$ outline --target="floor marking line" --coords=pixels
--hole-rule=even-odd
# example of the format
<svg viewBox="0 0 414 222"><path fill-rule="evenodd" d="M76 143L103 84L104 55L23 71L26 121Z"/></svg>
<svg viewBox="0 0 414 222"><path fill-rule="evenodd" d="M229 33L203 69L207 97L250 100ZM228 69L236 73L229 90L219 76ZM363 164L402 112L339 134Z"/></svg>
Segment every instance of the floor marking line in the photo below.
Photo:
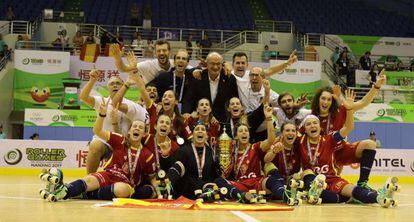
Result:
<svg viewBox="0 0 414 222"><path fill-rule="evenodd" d="M252 217L251 216L244 213L240 211L229 211L232 213L237 216L243 220L247 222L260 222L260 221Z"/></svg>
<svg viewBox="0 0 414 222"><path fill-rule="evenodd" d="M42 201L42 199L40 197L38 198L20 197L6 196L0 196L0 199L9 199L24 200L31 200Z"/></svg>

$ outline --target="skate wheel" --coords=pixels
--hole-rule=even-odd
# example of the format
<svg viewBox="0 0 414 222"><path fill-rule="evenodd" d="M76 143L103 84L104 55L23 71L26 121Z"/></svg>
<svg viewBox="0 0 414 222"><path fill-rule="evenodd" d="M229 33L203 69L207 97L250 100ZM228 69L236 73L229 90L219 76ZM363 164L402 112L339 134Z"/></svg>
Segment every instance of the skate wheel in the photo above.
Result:
<svg viewBox="0 0 414 222"><path fill-rule="evenodd" d="M161 181L160 180L156 180L156 183L158 186L161 185Z"/></svg>
<svg viewBox="0 0 414 222"><path fill-rule="evenodd" d="M173 199L172 195L168 195L168 200L172 200Z"/></svg>
<svg viewBox="0 0 414 222"><path fill-rule="evenodd" d="M254 189L248 191L252 194L257 194L256 190L252 190Z"/></svg>
<svg viewBox="0 0 414 222"><path fill-rule="evenodd" d="M260 199L259 203L262 204L266 204L267 203L266 199L262 198L263 199Z"/></svg>
<svg viewBox="0 0 414 222"><path fill-rule="evenodd" d="M266 195L266 192L262 190L263 191L259 191L259 195L263 195L262 196Z"/></svg>
<svg viewBox="0 0 414 222"><path fill-rule="evenodd" d="M316 204L319 205L322 203L322 198L318 198L318 200Z"/></svg>
<svg viewBox="0 0 414 222"><path fill-rule="evenodd" d="M203 203L203 199L202 198L198 198L197 200L196 198L196 202Z"/></svg>
<svg viewBox="0 0 414 222"><path fill-rule="evenodd" d="M392 200L391 203L392 208L393 207L397 207L398 205L398 201L396 200Z"/></svg>
<svg viewBox="0 0 414 222"><path fill-rule="evenodd" d="M159 194L158 199L163 199L163 197L164 196L160 195Z"/></svg>
<svg viewBox="0 0 414 222"><path fill-rule="evenodd" d="M327 187L327 183L324 183L323 185L323 189L324 191Z"/></svg>
<svg viewBox="0 0 414 222"><path fill-rule="evenodd" d="M164 170L160 170L157 172L157 176L161 179L165 178L166 174Z"/></svg>
<svg viewBox="0 0 414 222"><path fill-rule="evenodd" d="M202 194L202 190L198 189L194 191L194 192L196 196Z"/></svg>
<svg viewBox="0 0 414 222"><path fill-rule="evenodd" d="M214 200L220 200L220 196L217 192L215 195L214 193Z"/></svg>
<svg viewBox="0 0 414 222"><path fill-rule="evenodd" d="M291 179L290 181L289 179L289 186L292 188L296 188L297 186L296 187L297 184L295 179Z"/></svg>
<svg viewBox="0 0 414 222"><path fill-rule="evenodd" d="M39 175L40 179L45 182L48 182L48 179L51 175L47 173L43 173Z"/></svg>
<svg viewBox="0 0 414 222"><path fill-rule="evenodd" d="M55 184L59 183L59 178L56 176L50 176L52 177L48 177L50 178L48 179L51 184Z"/></svg>
<svg viewBox="0 0 414 222"><path fill-rule="evenodd" d="M49 194L47 190L43 189L41 189L39 193L41 198L45 200L46 200Z"/></svg>
<svg viewBox="0 0 414 222"><path fill-rule="evenodd" d="M226 187L222 187L221 189L220 187L220 194L224 196L226 196L228 192L228 189Z"/></svg>
<svg viewBox="0 0 414 222"><path fill-rule="evenodd" d="M295 199L294 198L290 198L287 200L287 204L290 206L294 206L295 204Z"/></svg>
<svg viewBox="0 0 414 222"><path fill-rule="evenodd" d="M59 169L55 168L50 168L49 171L50 174L53 175L57 176L59 171Z"/></svg>
<svg viewBox="0 0 414 222"><path fill-rule="evenodd" d="M300 189L304 187L304 182L303 181L299 181L298 189L299 187Z"/></svg>
<svg viewBox="0 0 414 222"><path fill-rule="evenodd" d="M297 205L302 205L303 203L302 199L297 199Z"/></svg>
<svg viewBox="0 0 414 222"><path fill-rule="evenodd" d="M394 188L395 193L396 192L400 192L401 188L401 186L399 185L395 185Z"/></svg>
<svg viewBox="0 0 414 222"><path fill-rule="evenodd" d="M51 202L56 202L57 200L55 195L51 194L49 194L47 198L48 201Z"/></svg>
<svg viewBox="0 0 414 222"><path fill-rule="evenodd" d="M257 198L252 198L251 200L250 198L250 203L257 203Z"/></svg>
<svg viewBox="0 0 414 222"><path fill-rule="evenodd" d="M313 196L309 196L308 199L308 203L311 203L312 204L316 202L315 197Z"/></svg>
<svg viewBox="0 0 414 222"><path fill-rule="evenodd" d="M166 185L167 184L171 183L170 182L170 181L167 177L165 180Z"/></svg>
<svg viewBox="0 0 414 222"><path fill-rule="evenodd" d="M382 205L382 207L388 208L390 206L391 202L392 201L388 198L384 198L381 205Z"/></svg>

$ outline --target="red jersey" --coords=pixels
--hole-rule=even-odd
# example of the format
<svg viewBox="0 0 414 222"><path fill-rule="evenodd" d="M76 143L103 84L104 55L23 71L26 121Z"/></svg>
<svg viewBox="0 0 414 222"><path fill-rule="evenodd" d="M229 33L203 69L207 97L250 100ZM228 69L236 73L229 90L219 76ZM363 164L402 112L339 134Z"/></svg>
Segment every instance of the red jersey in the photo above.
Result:
<svg viewBox="0 0 414 222"><path fill-rule="evenodd" d="M192 133L187 123L185 121L179 133L178 134L176 130L177 128L177 120L176 118L172 120L172 129L169 135L170 139L174 141L177 141L177 135L178 135L184 139L188 139L187 140L191 139L192 135ZM147 110L149 117L149 133L151 134L155 134L155 126L158 114L157 109L153 102L152 103L151 105Z"/></svg>
<svg viewBox="0 0 414 222"><path fill-rule="evenodd" d="M215 123L210 123L210 125L208 126L207 133L208 133L210 148L211 146L214 150L216 147L217 141L219 137L220 125L218 122L213 122ZM187 123L190 128L193 128L196 124L198 120L198 118L194 118L190 116L187 120Z"/></svg>
<svg viewBox="0 0 414 222"><path fill-rule="evenodd" d="M154 154L155 158L155 163L158 168L159 163L164 161L161 160L166 158L164 157L162 157L161 154L161 148L157 145L155 148L155 136L151 134L149 135L148 135L142 140L144 141L143 143L145 147L146 147ZM179 146L175 141L171 140L171 149L169 155L170 156L172 156L179 148ZM165 169L161 166L162 169L167 170L169 169ZM161 165L163 165L162 162Z"/></svg>
<svg viewBox="0 0 414 222"><path fill-rule="evenodd" d="M244 180L247 179L260 177L262 176L261 169L261 163L262 157L266 154L261 150L260 146L261 142L257 142L252 145L243 153L236 153L237 157L235 163L233 164L235 176L236 181Z"/></svg>
<svg viewBox="0 0 414 222"><path fill-rule="evenodd" d="M320 136L319 143L317 144L308 143L308 138L306 135L297 138L295 142L295 146L298 150L303 170L311 169L315 174L323 174L329 177L337 176L336 170L334 166L334 153L338 146L342 146L344 142L339 132L335 132L332 134ZM310 148L310 153L308 152Z"/></svg>
<svg viewBox="0 0 414 222"><path fill-rule="evenodd" d="M280 175L286 179L293 174L299 172L300 170L300 160L298 150L297 150L293 148L291 150L287 150L285 149L276 154L276 155L272 162L277 168Z"/></svg>
<svg viewBox="0 0 414 222"><path fill-rule="evenodd" d="M332 133L341 129L345 123L346 118L347 114L347 110L343 104L341 104L338 109L338 112L333 117L331 113L327 116L323 117L318 116L318 117L320 121L321 131L321 135L324 135Z"/></svg>
<svg viewBox="0 0 414 222"><path fill-rule="evenodd" d="M149 175L154 174L155 170L155 160L154 156L150 150L144 147L140 149L131 146L127 146L125 142L125 138L121 135L116 133L111 132L109 136L108 144L112 146L112 155L106 164L104 170L111 174L115 177L119 178L119 180L132 185L136 185L140 184L143 177ZM135 158L139 152L139 155L136 166L135 163ZM131 171L133 171L133 176L131 182ZM131 160L129 162L129 152L131 156ZM135 164L135 170L133 169Z"/></svg>

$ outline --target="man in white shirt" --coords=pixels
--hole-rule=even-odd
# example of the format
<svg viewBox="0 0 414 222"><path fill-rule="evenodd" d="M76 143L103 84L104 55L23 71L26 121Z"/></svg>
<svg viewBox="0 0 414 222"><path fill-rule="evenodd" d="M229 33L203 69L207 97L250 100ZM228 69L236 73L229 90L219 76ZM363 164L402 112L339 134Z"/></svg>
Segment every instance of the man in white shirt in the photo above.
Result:
<svg viewBox="0 0 414 222"><path fill-rule="evenodd" d="M132 67L124 64L121 58L123 54L118 45L111 45L111 51L114 56L115 64L119 71L124 72L128 72L133 71L136 69L143 79L144 83L146 84L153 80L156 76L157 77L160 71L170 71L174 66L174 60L169 59L170 55L170 45L168 41L164 39L160 39L155 42L155 53L157 58L144 61L137 63L137 67Z"/></svg>
<svg viewBox="0 0 414 222"><path fill-rule="evenodd" d="M127 99L123 99L122 104L118 106L117 120L113 120L110 116L105 117L103 127L105 130L114 132L116 128L119 128L121 134L126 134L128 130L130 123L135 120L140 120L145 121L148 115L146 109L139 105ZM98 77L98 70L94 67L89 74L90 78L88 82L82 90L80 94L80 99L89 106L97 110L104 100L106 103L110 98L112 100L115 95L120 89L124 82L118 77L112 77L108 82L107 86L109 93L109 98L105 98L98 96L94 96L90 95L92 89ZM111 146L99 138L94 136L89 145L89 151L86 166L88 174L95 172L98 168L101 159L109 158L112 152ZM110 113L114 108L111 101L108 106L108 113Z"/></svg>

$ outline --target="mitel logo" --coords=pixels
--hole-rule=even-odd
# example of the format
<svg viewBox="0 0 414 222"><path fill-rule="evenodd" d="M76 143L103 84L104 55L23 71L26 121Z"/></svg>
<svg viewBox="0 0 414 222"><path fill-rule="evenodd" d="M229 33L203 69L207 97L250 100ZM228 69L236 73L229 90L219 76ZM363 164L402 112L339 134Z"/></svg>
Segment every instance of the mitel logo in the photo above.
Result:
<svg viewBox="0 0 414 222"><path fill-rule="evenodd" d="M406 167L405 163L404 165L404 160L400 158L379 158L374 160L374 166L379 167Z"/></svg>
<svg viewBox="0 0 414 222"><path fill-rule="evenodd" d="M414 174L414 160L412 163L411 161L410 168L411 170Z"/></svg>
<svg viewBox="0 0 414 222"><path fill-rule="evenodd" d="M9 151L4 155L4 158L5 162L9 165L15 165L19 163L22 159L22 152L18 149L14 149Z"/></svg>

